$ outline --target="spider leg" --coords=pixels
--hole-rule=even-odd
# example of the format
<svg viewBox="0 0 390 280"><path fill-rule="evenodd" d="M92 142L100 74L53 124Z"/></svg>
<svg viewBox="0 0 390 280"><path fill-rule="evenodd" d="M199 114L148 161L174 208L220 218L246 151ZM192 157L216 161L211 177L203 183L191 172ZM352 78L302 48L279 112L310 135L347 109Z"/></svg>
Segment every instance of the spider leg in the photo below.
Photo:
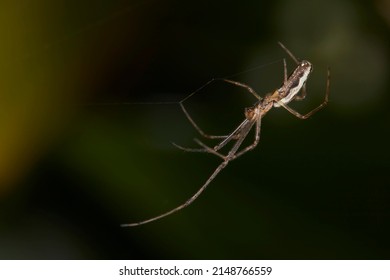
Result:
<svg viewBox="0 0 390 280"><path fill-rule="evenodd" d="M249 151L254 149L258 144L260 140L261 124L261 117L260 117L256 120L256 124L255 137L254 142L242 150L238 153L234 155L233 159L235 159L239 157Z"/></svg>
<svg viewBox="0 0 390 280"><path fill-rule="evenodd" d="M224 79L214 78L208 82L200 88L191 94L181 101L179 103L182 110L185 115L192 125L198 132L202 137L210 139L220 139L227 138L231 135L228 136L224 135L225 136L215 135L210 135L204 132L196 123L185 108L183 104L183 102L208 85L213 82L217 80L220 80L244 88L252 94L256 99L261 100L263 99L249 86L245 84L238 82L226 79ZM286 72L285 75L286 77Z"/></svg>
<svg viewBox="0 0 390 280"><path fill-rule="evenodd" d="M249 132L255 121L250 121L246 120L238 127L241 129L240 136L237 141L229 152L227 156L225 157L221 155L214 150L208 147L198 140L196 138L195 141L203 147L206 151L223 157L224 161L219 165L202 186L192 197L182 204L171 210L155 217L149 219L134 223L124 224L120 225L123 227L129 227L136 226L148 223L163 218L181 210L187 207L195 201L199 196L208 186L214 179L228 164L228 163L236 158L235 155L237 151L246 137ZM256 130L258 135L259 127L259 123Z"/></svg>
<svg viewBox="0 0 390 280"><path fill-rule="evenodd" d="M137 226L155 221L175 213L187 207L194 202L220 172L228 165L229 161L225 160L219 165L202 186L192 197L182 204L175 208L169 211L162 214L149 219L134 223L124 224L121 225L121 227L130 227Z"/></svg>
<svg viewBox="0 0 390 280"><path fill-rule="evenodd" d="M225 160L226 156L225 156L220 153L218 153L218 151L230 142L230 141L240 139L245 137L249 131L246 131L253 125L248 121L250 120L245 119L236 129L221 142L216 146L213 148L210 147L205 144L198 139L195 138L194 140L197 144L201 146L203 148L186 148L181 146L174 143L171 143L175 146L180 149L184 151L191 152L204 152L211 153L218 156ZM231 150L232 151L237 144L236 142L235 144ZM249 123L250 125L248 126Z"/></svg>
<svg viewBox="0 0 390 280"><path fill-rule="evenodd" d="M301 91L300 92L300 93L295 96L294 100L299 101L303 101L301 100L305 99L307 91L306 90L306 82L302 87Z"/></svg>
<svg viewBox="0 0 390 280"><path fill-rule="evenodd" d="M242 132L243 130L247 125L249 121L248 119L245 119L237 128L222 141L217 145L214 148L215 151L217 151L224 147L227 144L232 140L241 138Z"/></svg>
<svg viewBox="0 0 390 280"><path fill-rule="evenodd" d="M283 50L288 54L297 65L299 64L299 60L293 55L291 51L280 42L278 42L278 43Z"/></svg>
<svg viewBox="0 0 390 280"><path fill-rule="evenodd" d="M240 147L242 143L251 129L255 121L251 121L245 120L235 131L230 135L238 135L237 141L236 142L231 149L227 155L225 156L217 152L221 147L219 146L213 148L215 149L212 149L197 139L194 140L200 145L205 148L205 151L216 155L222 158L222 159L230 161L236 158L236 153L237 151ZM234 139L235 138L230 138L230 140Z"/></svg>
<svg viewBox="0 0 390 280"><path fill-rule="evenodd" d="M230 83L237 86L242 87L248 90L256 99L261 100L263 99L249 86L243 83L241 83L239 82L226 79L218 79L224 81L228 83Z"/></svg>
<svg viewBox="0 0 390 280"><path fill-rule="evenodd" d="M203 148L189 148L183 147L173 142L171 143L177 148L186 152L208 152Z"/></svg>
<svg viewBox="0 0 390 280"><path fill-rule="evenodd" d="M235 159L237 158L236 154L238 150L240 147L256 121L257 120L250 120L252 121L248 121L245 126L243 126L239 134L239 138L231 149L226 157L226 159L230 161Z"/></svg>
<svg viewBox="0 0 390 280"><path fill-rule="evenodd" d="M225 139L219 144L213 148L211 148L199 140L195 138L194 141L198 144L204 148L189 148L183 147L177 144L172 142L173 145L178 148L184 151L189 152L207 152L215 154L220 157L224 158L225 157L218 153L215 153L227 144L232 140L237 138L237 136L238 132L241 128L247 121L248 120L244 120L232 133L227 136L225 136Z"/></svg>
<svg viewBox="0 0 390 280"><path fill-rule="evenodd" d="M284 83L282 84L286 84L287 82L288 77L287 76L287 68L286 61L287 60L283 59L284 71Z"/></svg>
<svg viewBox="0 0 390 280"><path fill-rule="evenodd" d="M197 124L190 115L186 109L183 104L184 102L185 101L204 88L213 82L219 80L244 88L252 94L256 99L261 100L262 100L262 97L261 97L249 86L243 83L226 79L220 78L213 78L201 87L199 88L195 91L179 102L181 108L186 117L192 125L198 132L202 137L210 139L223 139L228 140L227 142L231 141L230 136L232 135L210 135L204 132ZM285 80L287 79L286 66L286 64L285 67ZM220 148L224 146L227 143L223 144L222 144ZM178 147L181 148L183 147ZM284 63L285 64L285 60Z"/></svg>
<svg viewBox="0 0 390 280"><path fill-rule="evenodd" d="M222 155L223 154L217 152L217 150L211 148L202 142L198 139L195 138L194 140L196 143L202 147L204 148L202 149L200 149L204 152L210 153L215 155L223 159L224 161L226 158L226 156Z"/></svg>
<svg viewBox="0 0 390 280"><path fill-rule="evenodd" d="M199 134L205 138L212 139L220 139L225 138L228 136L210 135L205 133L195 122L191 117L190 115L185 108L182 102L180 102L180 106L185 115L192 125L198 132Z"/></svg>

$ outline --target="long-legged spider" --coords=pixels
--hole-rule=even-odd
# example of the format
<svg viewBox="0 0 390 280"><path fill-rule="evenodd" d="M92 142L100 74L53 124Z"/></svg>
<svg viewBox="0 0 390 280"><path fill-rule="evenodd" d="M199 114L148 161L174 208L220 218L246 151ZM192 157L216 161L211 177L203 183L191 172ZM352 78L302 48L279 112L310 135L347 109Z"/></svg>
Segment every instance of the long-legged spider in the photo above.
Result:
<svg viewBox="0 0 390 280"><path fill-rule="evenodd" d="M307 119L322 108L328 103L329 90L330 86L330 71L328 67L325 95L323 102L318 106L307 113L303 115L288 106L291 101L304 99L306 95L306 88L305 84L312 69L312 64L305 60L299 61L283 44L279 42L280 47L292 58L292 60L298 65L289 77L287 77L286 59L283 59L284 69L284 80L282 86L274 91L268 94L263 98L258 95L250 86L239 82L226 79L213 79L206 83L202 88L217 80L221 80L239 87L244 88L259 100L253 106L245 109L245 120L239 124L237 128L227 136L218 136L205 134L191 117L183 105L184 101L191 97L195 92L191 94L181 101L179 103L186 117L202 137L210 139L223 139L220 143L212 148L206 145L198 139L193 139L201 148L195 149L185 148L175 144L174 145L184 151L211 153L221 158L223 161L215 170L201 187L192 197L182 204L169 211L149 219L134 223L122 224L121 227L128 227L142 225L162 218L170 215L188 206L196 200L212 181L231 161L236 159L247 152L255 148L259 142L260 136L261 120L272 107L282 107L295 116L301 119ZM244 148L239 150L243 142L253 126L255 126L255 137L253 143ZM226 155L220 153L219 150L233 140L235 141L232 147ZM301 89L301 95L298 94Z"/></svg>

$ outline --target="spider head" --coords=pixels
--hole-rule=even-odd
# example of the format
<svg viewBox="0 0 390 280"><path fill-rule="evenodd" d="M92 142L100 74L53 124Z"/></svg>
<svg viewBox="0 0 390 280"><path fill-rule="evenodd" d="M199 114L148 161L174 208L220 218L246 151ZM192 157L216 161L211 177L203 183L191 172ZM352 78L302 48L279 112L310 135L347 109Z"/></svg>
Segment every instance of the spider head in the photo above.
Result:
<svg viewBox="0 0 390 280"><path fill-rule="evenodd" d="M304 60L300 62L299 67L305 72L307 72L308 70L309 73L313 71L313 67L311 63L309 61L305 60Z"/></svg>

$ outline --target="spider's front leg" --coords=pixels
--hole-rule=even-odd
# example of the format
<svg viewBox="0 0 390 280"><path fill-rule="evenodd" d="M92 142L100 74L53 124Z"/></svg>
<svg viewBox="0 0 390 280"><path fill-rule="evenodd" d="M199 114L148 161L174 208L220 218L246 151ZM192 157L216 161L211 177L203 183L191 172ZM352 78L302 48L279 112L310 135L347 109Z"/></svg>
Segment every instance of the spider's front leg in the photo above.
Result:
<svg viewBox="0 0 390 280"><path fill-rule="evenodd" d="M180 102L180 106L185 115L192 125L198 132L202 137L210 139L223 139L227 137L228 136L212 135L206 134L196 123L192 118L188 112L185 108L182 102Z"/></svg>

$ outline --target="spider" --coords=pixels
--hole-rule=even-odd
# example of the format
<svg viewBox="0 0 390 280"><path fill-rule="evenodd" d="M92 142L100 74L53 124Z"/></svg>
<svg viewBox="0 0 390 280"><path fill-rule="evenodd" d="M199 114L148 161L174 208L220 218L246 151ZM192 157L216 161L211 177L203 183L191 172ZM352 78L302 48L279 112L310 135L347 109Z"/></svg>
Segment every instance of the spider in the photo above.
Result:
<svg viewBox="0 0 390 280"><path fill-rule="evenodd" d="M197 125L185 108L183 103L198 91L194 92L179 102L180 107L189 121L199 133L202 137L210 139L221 139L220 143L212 148L206 145L198 139L193 140L201 147L196 149L182 147L176 144L173 145L182 150L192 152L204 152L216 155L223 160L207 180L194 195L182 204L171 210L149 219L134 223L122 224L121 227L129 227L141 225L155 221L179 211L185 208L194 202L203 192L220 172L232 161L256 147L260 140L261 122L263 117L274 107L282 107L295 116L301 119L306 119L327 105L330 86L330 68L327 69L327 77L325 93L325 97L322 103L307 113L302 115L287 105L294 100L303 100L306 96L306 82L313 69L312 64L306 60L299 61L283 44L279 42L280 47L284 50L297 65L295 69L289 77L287 77L287 71L286 60L283 58L284 72L284 80L282 86L274 91L268 94L263 98L258 95L249 85L235 81L221 78L219 79L212 79L199 89L200 90L216 80L220 80L245 89L255 97L258 101L252 106L245 109L245 119L228 135L224 136L208 135ZM253 127L255 127L255 134L254 141L246 147L240 150L241 145ZM219 150L232 141L236 141L226 155L220 153Z"/></svg>

